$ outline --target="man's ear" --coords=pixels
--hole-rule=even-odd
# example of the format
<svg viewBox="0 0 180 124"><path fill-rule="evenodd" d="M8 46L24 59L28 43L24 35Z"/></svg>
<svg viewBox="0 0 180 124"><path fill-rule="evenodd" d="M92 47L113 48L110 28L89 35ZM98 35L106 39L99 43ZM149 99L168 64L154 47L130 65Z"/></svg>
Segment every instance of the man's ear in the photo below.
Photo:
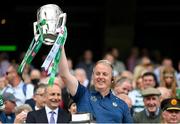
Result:
<svg viewBox="0 0 180 124"><path fill-rule="evenodd" d="M112 75L111 82L114 83L114 77Z"/></svg>
<svg viewBox="0 0 180 124"><path fill-rule="evenodd" d="M115 77L112 77L111 80L111 88L114 88L114 83L115 85L114 78Z"/></svg>

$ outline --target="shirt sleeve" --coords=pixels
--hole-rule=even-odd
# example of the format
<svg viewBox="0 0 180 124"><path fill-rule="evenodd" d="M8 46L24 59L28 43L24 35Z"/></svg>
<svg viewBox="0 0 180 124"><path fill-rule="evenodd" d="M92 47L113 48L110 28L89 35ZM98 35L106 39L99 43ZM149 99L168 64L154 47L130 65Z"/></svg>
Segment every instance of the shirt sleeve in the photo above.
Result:
<svg viewBox="0 0 180 124"><path fill-rule="evenodd" d="M34 86L31 84L27 84L26 96L26 100L29 99L31 99L33 96Z"/></svg>
<svg viewBox="0 0 180 124"><path fill-rule="evenodd" d="M123 123L133 123L133 119L131 115L130 110L127 105L126 103L124 106L124 112Z"/></svg>
<svg viewBox="0 0 180 124"><path fill-rule="evenodd" d="M78 82L78 86L77 91L75 95L74 97L73 95L73 99L77 104L78 100L79 102L80 100L85 93L87 89L87 88L82 85Z"/></svg>

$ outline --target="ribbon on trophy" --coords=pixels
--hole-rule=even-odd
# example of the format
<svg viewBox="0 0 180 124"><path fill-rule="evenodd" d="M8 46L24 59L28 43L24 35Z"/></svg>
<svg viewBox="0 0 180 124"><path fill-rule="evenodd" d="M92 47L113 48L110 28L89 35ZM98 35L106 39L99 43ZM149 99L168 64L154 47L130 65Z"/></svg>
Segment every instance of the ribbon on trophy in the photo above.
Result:
<svg viewBox="0 0 180 124"><path fill-rule="evenodd" d="M50 73L49 85L53 85L55 76L56 76L58 66L61 56L61 49L62 51L61 46L63 46L64 45L67 37L67 31L66 27L61 27L57 38L54 44L45 60L41 67L46 71L47 71L48 76Z"/></svg>
<svg viewBox="0 0 180 124"><path fill-rule="evenodd" d="M26 64L30 64L35 56L38 52L42 45L43 41L42 29L40 28L41 26L46 24L46 22L47 21L43 20L37 25L37 29L39 30L37 30L39 33L40 34L37 40L36 41L34 37L23 59L23 60L20 65L18 69L18 73L22 73L24 68Z"/></svg>
<svg viewBox="0 0 180 124"><path fill-rule="evenodd" d="M61 48L65 43L67 36L67 30L65 26L66 20L66 13L63 13L59 6L58 6L54 4L48 4L41 7L40 8L37 13L37 22L34 22L34 37L18 69L18 73L22 73L26 64L31 64L31 63L35 56L37 54L43 43L46 45L53 45L48 55L43 63L41 67L46 71L49 76L50 74L50 78L48 82L49 85L53 85L55 77L56 76L59 62L60 62L61 54L62 49Z"/></svg>

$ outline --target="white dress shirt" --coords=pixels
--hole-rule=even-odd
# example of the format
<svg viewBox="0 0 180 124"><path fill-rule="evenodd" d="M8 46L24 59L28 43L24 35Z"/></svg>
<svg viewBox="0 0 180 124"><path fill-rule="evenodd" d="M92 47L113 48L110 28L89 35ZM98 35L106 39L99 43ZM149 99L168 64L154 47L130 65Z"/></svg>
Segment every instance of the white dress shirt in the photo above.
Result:
<svg viewBox="0 0 180 124"><path fill-rule="evenodd" d="M58 108L54 109L56 110L51 110L47 105L45 107L46 113L48 120L48 122L50 122L51 112L54 111L55 112L54 115L55 123L57 123L58 113Z"/></svg>

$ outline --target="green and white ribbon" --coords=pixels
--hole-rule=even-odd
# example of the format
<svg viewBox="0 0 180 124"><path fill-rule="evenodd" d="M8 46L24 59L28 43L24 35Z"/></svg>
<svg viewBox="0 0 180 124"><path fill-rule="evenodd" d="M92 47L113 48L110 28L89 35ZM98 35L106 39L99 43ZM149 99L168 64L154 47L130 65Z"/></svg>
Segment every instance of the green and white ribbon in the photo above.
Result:
<svg viewBox="0 0 180 124"><path fill-rule="evenodd" d="M65 43L67 36L67 30L65 26L61 26L59 29L58 35L55 42L48 55L43 63L41 67L46 71L47 71L48 75L50 75L50 78L48 83L49 85L53 85L54 84L54 80L57 72L58 66L61 56L61 50L62 52L61 45L62 47ZM43 36L43 32L41 26L46 25L46 20L42 20L37 26L38 37L37 42L34 37L33 39L19 67L18 70L19 73L22 73L26 64L30 64L35 56L38 52L42 45L44 39Z"/></svg>
<svg viewBox="0 0 180 124"><path fill-rule="evenodd" d="M61 49L62 51L61 46L63 46L64 45L67 37L67 31L66 27L60 27L60 30L55 42L48 55L43 63L41 67L46 71L47 71L48 76L50 73L50 78L48 83L49 85L53 85L54 84L54 80L57 72L58 66L61 56Z"/></svg>
<svg viewBox="0 0 180 124"><path fill-rule="evenodd" d="M20 65L18 69L18 73L22 73L26 64L30 64L35 56L38 52L42 45L43 41L43 36L41 26L46 24L46 22L47 21L43 20L37 25L37 30L39 33L40 34L36 42L35 38L33 38L33 39L23 59L23 60Z"/></svg>

